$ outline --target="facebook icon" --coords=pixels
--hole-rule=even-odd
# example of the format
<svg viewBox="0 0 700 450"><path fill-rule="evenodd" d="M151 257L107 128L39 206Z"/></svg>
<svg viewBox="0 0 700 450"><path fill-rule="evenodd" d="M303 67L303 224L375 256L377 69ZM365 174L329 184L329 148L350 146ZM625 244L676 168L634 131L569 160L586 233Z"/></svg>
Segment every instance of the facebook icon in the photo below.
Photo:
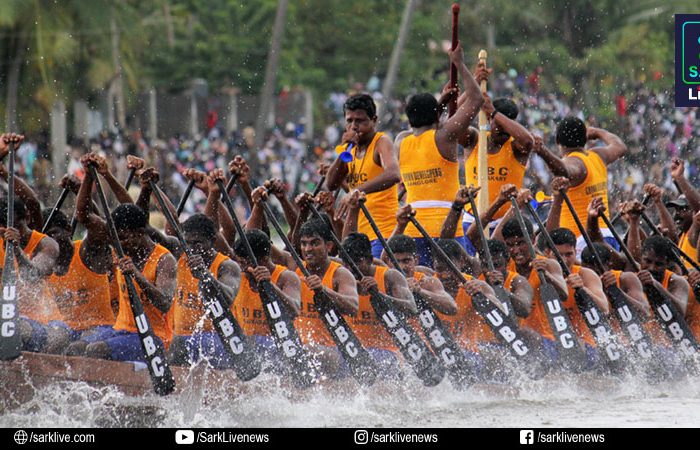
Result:
<svg viewBox="0 0 700 450"><path fill-rule="evenodd" d="M534 440L534 431L532 430L520 430L520 444L533 444Z"/></svg>

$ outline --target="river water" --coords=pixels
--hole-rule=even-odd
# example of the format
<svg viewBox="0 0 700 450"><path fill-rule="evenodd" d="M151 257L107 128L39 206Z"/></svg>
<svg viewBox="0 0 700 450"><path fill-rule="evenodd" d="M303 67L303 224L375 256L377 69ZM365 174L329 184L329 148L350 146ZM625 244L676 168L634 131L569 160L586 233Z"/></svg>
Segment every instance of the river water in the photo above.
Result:
<svg viewBox="0 0 700 450"><path fill-rule="evenodd" d="M302 393L284 387L274 375L264 374L234 392L202 383L190 383L183 391L165 398L150 394L139 397L125 396L113 387L96 388L80 382L60 382L37 391L31 401L0 416L0 427L402 427L640 427L647 428L670 427L697 427L700 423L700 381L697 376L676 381L659 381L653 384L631 377L620 379L589 374L580 375L552 374L539 381L522 380L503 385L477 385L465 391L456 391L447 380L432 388L423 387L413 376L399 384L381 383L369 388L359 388L354 381L314 388Z"/></svg>

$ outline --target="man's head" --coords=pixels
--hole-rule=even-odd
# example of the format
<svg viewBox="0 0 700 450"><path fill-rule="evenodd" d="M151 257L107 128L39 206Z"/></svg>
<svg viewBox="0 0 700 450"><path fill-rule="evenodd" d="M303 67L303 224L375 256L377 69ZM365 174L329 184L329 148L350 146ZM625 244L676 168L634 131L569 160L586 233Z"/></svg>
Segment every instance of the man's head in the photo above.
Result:
<svg viewBox="0 0 700 450"><path fill-rule="evenodd" d="M377 119L376 110L376 106L371 96L367 94L357 94L347 99L344 105L344 111L346 123L346 128L355 131L358 135L360 140L369 137L375 130Z"/></svg>
<svg viewBox="0 0 700 450"><path fill-rule="evenodd" d="M245 235L249 243L254 256L257 260L258 264L262 265L266 263L270 255L271 247L271 242L269 237L262 230L255 229L245 231ZM248 251L242 239L238 238L235 243L233 249L236 255L238 261L242 268L252 267L252 261L250 260Z"/></svg>
<svg viewBox="0 0 700 450"><path fill-rule="evenodd" d="M517 266L523 266L532 260L530 249L519 223L516 218L512 218L505 223L502 230L502 235L511 257ZM531 237L533 232L532 225L526 219L525 224L528 233Z"/></svg>
<svg viewBox="0 0 700 450"><path fill-rule="evenodd" d="M185 221L182 226L184 237L187 244L196 254L204 254L213 249L216 238L217 232L215 225L212 219L203 214L194 214Z"/></svg>
<svg viewBox="0 0 700 450"><path fill-rule="evenodd" d="M371 243L366 234L354 232L349 234L342 242L342 247L365 275L369 275L373 259Z"/></svg>
<svg viewBox="0 0 700 450"><path fill-rule="evenodd" d="M585 147L587 131L584 122L579 118L572 116L567 116L558 124L556 132L556 143L563 148L573 149Z"/></svg>
<svg viewBox="0 0 700 450"><path fill-rule="evenodd" d="M656 235L647 238L642 245L641 269L650 271L657 281L661 281L664 276L665 270L669 270L673 260L673 253L672 245L668 239L661 236Z"/></svg>
<svg viewBox="0 0 700 450"><path fill-rule="evenodd" d="M112 221L113 221L121 244L126 254L130 256L142 249L144 240L146 238L147 216L143 210L134 204L121 204L111 212Z"/></svg>
<svg viewBox="0 0 700 450"><path fill-rule="evenodd" d="M328 256L333 247L329 226L325 221L314 218L307 221L300 227L300 244L301 256L309 266L317 267L325 265L328 259Z"/></svg>
<svg viewBox="0 0 700 450"><path fill-rule="evenodd" d="M506 244L502 241L494 239L487 240L488 249L491 254L493 264L495 270L504 273L507 271L508 262L510 258L510 253Z"/></svg>
<svg viewBox="0 0 700 450"><path fill-rule="evenodd" d="M467 258L466 250L454 239L440 239L437 243L438 245L448 257L456 267L460 268L464 266ZM439 256L434 259L434 267L436 274L443 284L445 288L451 291L456 291L460 283L459 278Z"/></svg>
<svg viewBox="0 0 700 450"><path fill-rule="evenodd" d="M493 105L496 111L512 120L516 120L519 112L517 105L510 99L506 98L499 98L493 101ZM509 137L509 135L497 125L495 120L491 120L490 123L491 133L493 137L501 136L505 137Z"/></svg>
<svg viewBox="0 0 700 450"><path fill-rule="evenodd" d="M673 220L681 232L686 232L691 228L693 217L693 212L685 195L682 194L674 200L664 203L668 209L673 209Z"/></svg>
<svg viewBox="0 0 700 450"><path fill-rule="evenodd" d="M570 229L566 228L558 228L551 231L550 235L558 251L564 260L569 270L576 262L576 237ZM547 246L547 250L549 253L549 249Z"/></svg>
<svg viewBox="0 0 700 450"><path fill-rule="evenodd" d="M388 244L398 262L401 269L406 275L408 277L414 273L418 261L416 244L413 238L403 234L399 234L391 237L388 242Z"/></svg>
<svg viewBox="0 0 700 450"><path fill-rule="evenodd" d="M609 247L607 245L597 242L593 243L594 248L599 255L605 269L605 270L609 270L609 265L612 254ZM582 266L590 269L600 274L595 263L593 252L591 251L590 247L586 246L582 252L581 256L581 260Z"/></svg>
<svg viewBox="0 0 700 450"><path fill-rule="evenodd" d="M62 211L56 210L48 229L46 230L46 234L57 242L61 246L67 245L72 246L72 230L69 219ZM42 210L42 217L45 224L53 209L52 208L46 208Z"/></svg>
<svg viewBox="0 0 700 450"><path fill-rule="evenodd" d="M13 206L14 214L15 229L20 224L26 221L26 209L24 204L19 198L15 197ZM6 227L7 221L8 203L7 198L2 198L0 201L0 226Z"/></svg>
<svg viewBox="0 0 700 450"><path fill-rule="evenodd" d="M429 126L436 124L439 120L439 106L437 101L433 95L428 93L420 93L410 97L406 107L406 114L412 129Z"/></svg>

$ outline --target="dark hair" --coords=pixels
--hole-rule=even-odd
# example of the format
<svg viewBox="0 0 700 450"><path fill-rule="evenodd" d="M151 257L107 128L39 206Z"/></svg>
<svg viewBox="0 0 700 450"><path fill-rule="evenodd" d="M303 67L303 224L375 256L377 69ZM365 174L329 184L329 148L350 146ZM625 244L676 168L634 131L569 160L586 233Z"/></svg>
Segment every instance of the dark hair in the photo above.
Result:
<svg viewBox="0 0 700 450"><path fill-rule="evenodd" d="M131 231L145 229L148 222L146 213L139 207L133 204L120 204L111 214L112 219L117 230Z"/></svg>
<svg viewBox="0 0 700 450"><path fill-rule="evenodd" d="M354 232L351 233L343 240L342 245L343 249L347 252L352 259L359 260L373 259L371 243L366 234Z"/></svg>
<svg viewBox="0 0 700 450"><path fill-rule="evenodd" d="M316 218L313 218L308 220L301 226L299 231L300 237L305 237L318 236L326 242L332 241L331 232L329 226L330 226L325 220L320 220Z"/></svg>
<svg viewBox="0 0 700 450"><path fill-rule="evenodd" d="M604 265L608 264L612 256L612 254L608 246L598 242L593 243L594 248L600 257L601 260ZM581 254L581 261L586 264L590 266L596 266L593 254L590 247L586 246L583 250Z"/></svg>
<svg viewBox="0 0 700 450"><path fill-rule="evenodd" d="M377 118L376 111L376 106L373 99L370 95L366 94L357 94L348 98L345 103L343 107L343 112L351 111L364 110L369 118L373 120Z"/></svg>
<svg viewBox="0 0 700 450"><path fill-rule="evenodd" d="M655 235L647 238L642 244L642 252L653 251L657 255L665 258L669 261L673 261L673 251L672 246L670 242L667 238L661 236Z"/></svg>
<svg viewBox="0 0 700 450"><path fill-rule="evenodd" d="M505 240L512 237L524 237L524 235L517 218L510 218L504 225L502 231L502 235ZM532 224L528 220L524 220L527 230L529 235L532 236L533 232Z"/></svg>
<svg viewBox="0 0 700 450"><path fill-rule="evenodd" d="M413 255L417 255L417 248L414 239L406 235L402 234L397 234L399 235L392 236L388 241L389 248L395 253L408 253Z"/></svg>
<svg viewBox="0 0 700 450"><path fill-rule="evenodd" d="M270 255L271 247L271 242L269 237L263 232L257 229L254 229L245 231L245 235L251 247L254 256L258 259L266 257ZM247 249L242 239L239 237L236 241L233 249L236 255L243 258L249 257Z"/></svg>
<svg viewBox="0 0 700 450"><path fill-rule="evenodd" d="M493 101L493 103L495 110L504 115L509 119L514 120L517 118L519 111L517 106L511 99L505 98L499 98Z"/></svg>
<svg viewBox="0 0 700 450"><path fill-rule="evenodd" d="M26 210L25 205L19 197L15 197L13 205L14 215L16 221L21 221L26 219ZM7 198L2 198L0 201L0 224L5 225L7 220L8 202Z"/></svg>
<svg viewBox="0 0 700 450"><path fill-rule="evenodd" d="M410 125L414 128L427 126L435 124L439 120L438 111L439 106L437 101L433 95L428 93L420 93L410 97L405 110Z"/></svg>
<svg viewBox="0 0 700 450"><path fill-rule="evenodd" d="M217 231L213 220L201 213L197 213L188 218L182 225L183 232L188 233L193 233L202 235L208 239L214 241L216 238Z"/></svg>
<svg viewBox="0 0 700 450"><path fill-rule="evenodd" d="M567 116L558 124L556 132L556 143L564 147L573 148L583 147L586 143L586 127L583 121L573 116Z"/></svg>
<svg viewBox="0 0 700 450"><path fill-rule="evenodd" d="M56 227L67 230L70 230L71 228L70 222L66 215L61 210L56 210L53 217L51 222L50 227ZM44 224L46 224L48 218L53 210L53 208L45 208L41 211Z"/></svg>
<svg viewBox="0 0 700 450"><path fill-rule="evenodd" d="M439 239L437 242L438 246L443 250L450 259L455 260L459 260L465 257L466 252L462 246L454 239Z"/></svg>
<svg viewBox="0 0 700 450"><path fill-rule="evenodd" d="M576 237L574 233L570 229L566 228L558 228L550 231L550 236L555 245L567 245L576 246Z"/></svg>
<svg viewBox="0 0 700 450"><path fill-rule="evenodd" d="M503 241L495 239L490 239L486 241L490 252L493 257L500 256L504 257L507 261L510 257L510 254L508 248Z"/></svg>

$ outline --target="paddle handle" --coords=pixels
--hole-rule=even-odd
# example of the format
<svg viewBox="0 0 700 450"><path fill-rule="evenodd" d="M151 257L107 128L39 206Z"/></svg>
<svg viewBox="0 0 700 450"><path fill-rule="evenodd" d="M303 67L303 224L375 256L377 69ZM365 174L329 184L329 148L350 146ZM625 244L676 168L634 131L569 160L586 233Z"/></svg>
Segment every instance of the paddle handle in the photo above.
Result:
<svg viewBox="0 0 700 450"><path fill-rule="evenodd" d="M182 212L191 193L195 185L195 180L191 179L188 183L184 192L177 206L176 211L176 216L179 217Z"/></svg>
<svg viewBox="0 0 700 450"><path fill-rule="evenodd" d="M594 263L601 274L606 270L605 269L602 259L593 245L593 243L590 237L582 223L566 191L562 189L559 191L562 198L566 204L574 220L579 231L583 237L593 256Z"/></svg>
<svg viewBox="0 0 700 450"><path fill-rule="evenodd" d="M45 234L49 227L57 211L59 210L66 199L69 192L69 188L64 188L61 193L58 199L52 209L47 219L43 225L41 232Z"/></svg>
<svg viewBox="0 0 700 450"><path fill-rule="evenodd" d="M483 256L486 261L488 270L492 272L494 268L492 256L489 249L486 237L486 234L481 222L479 210L478 210L475 199L471 192L469 192L468 195L470 205L472 209L472 214L475 220L475 224L481 240L482 245L481 245Z"/></svg>
<svg viewBox="0 0 700 450"><path fill-rule="evenodd" d="M258 266L258 262L252 250L250 243L247 238L244 230L237 217L230 197L228 193L228 186L225 186L221 180L217 179L216 183L221 191L222 200L230 215L239 236L243 243L250 261L252 265L256 267ZM228 181L232 188L235 183L235 176Z"/></svg>
<svg viewBox="0 0 700 450"><path fill-rule="evenodd" d="M441 248L435 242L431 236L418 221L415 217L411 216L408 218L414 226L426 240L430 246L432 251L442 260L459 280L462 284L468 282L461 271Z"/></svg>

